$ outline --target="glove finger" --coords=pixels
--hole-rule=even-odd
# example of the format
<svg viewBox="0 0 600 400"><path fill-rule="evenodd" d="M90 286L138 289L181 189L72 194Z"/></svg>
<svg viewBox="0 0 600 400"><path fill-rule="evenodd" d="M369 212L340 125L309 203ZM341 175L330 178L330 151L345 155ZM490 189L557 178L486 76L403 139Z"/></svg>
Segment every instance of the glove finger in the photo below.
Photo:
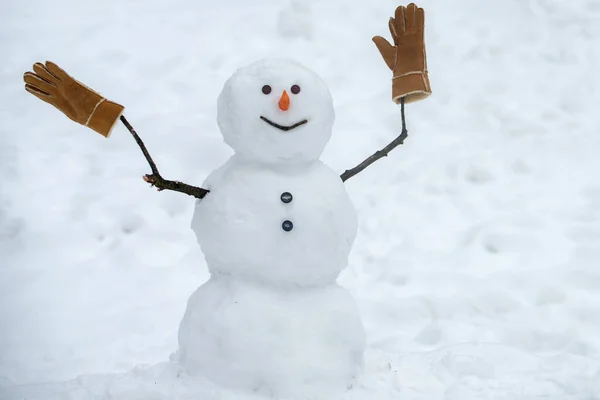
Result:
<svg viewBox="0 0 600 400"><path fill-rule="evenodd" d="M387 65L392 71L394 67L395 57L395 47L390 44L386 39L380 36L376 36L372 38L379 51Z"/></svg>
<svg viewBox="0 0 600 400"><path fill-rule="evenodd" d="M24 75L24 81L29 84L46 93L50 94L54 94L57 88L55 84L47 81L43 79L37 75L31 72L26 72Z"/></svg>
<svg viewBox="0 0 600 400"><path fill-rule="evenodd" d="M395 21L393 17L391 17L388 23L388 25L394 44L397 44L397 39L398 35L396 31L395 25Z"/></svg>
<svg viewBox="0 0 600 400"><path fill-rule="evenodd" d="M423 8L417 8L416 13L416 28L417 32L421 33L424 32L425 18L425 13Z"/></svg>
<svg viewBox="0 0 600 400"><path fill-rule="evenodd" d="M396 32L398 35L402 35L406 31L406 27L405 23L406 19L405 16L406 10L404 6L400 6L396 8L395 13L395 24L394 22Z"/></svg>
<svg viewBox="0 0 600 400"><path fill-rule="evenodd" d="M405 13L405 28L407 32L414 32L416 29L416 12L417 8L415 4L414 3L410 3L407 7Z"/></svg>
<svg viewBox="0 0 600 400"><path fill-rule="evenodd" d="M46 67L49 72L53 75L57 77L60 81L70 78L68 74L57 65L54 63L50 61L46 61Z"/></svg>
<svg viewBox="0 0 600 400"><path fill-rule="evenodd" d="M54 105L54 97L47 93L29 84L25 84L25 90L45 102Z"/></svg>
<svg viewBox="0 0 600 400"><path fill-rule="evenodd" d="M43 64L38 62L33 65L33 69L36 74L42 78L49 82L55 83L56 84L60 82L60 79L49 72Z"/></svg>

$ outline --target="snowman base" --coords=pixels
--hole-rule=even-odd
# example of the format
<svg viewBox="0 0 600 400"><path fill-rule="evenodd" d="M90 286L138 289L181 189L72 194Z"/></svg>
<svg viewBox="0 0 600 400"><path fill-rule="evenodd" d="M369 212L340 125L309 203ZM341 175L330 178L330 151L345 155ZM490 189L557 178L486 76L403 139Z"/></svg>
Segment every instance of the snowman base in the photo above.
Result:
<svg viewBox="0 0 600 400"><path fill-rule="evenodd" d="M190 298L179 331L179 362L188 375L201 375L222 386L279 396L294 397L348 389L362 368L365 343L364 331L355 302L349 292L335 283L311 288L280 288L265 284L236 278L230 275L213 274L209 281L202 285Z"/></svg>

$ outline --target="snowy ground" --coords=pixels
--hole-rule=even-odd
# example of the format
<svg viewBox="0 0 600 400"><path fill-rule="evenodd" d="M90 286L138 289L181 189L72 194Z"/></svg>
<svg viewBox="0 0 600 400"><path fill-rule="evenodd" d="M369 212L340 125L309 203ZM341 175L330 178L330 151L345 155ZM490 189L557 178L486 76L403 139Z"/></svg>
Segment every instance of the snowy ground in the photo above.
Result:
<svg viewBox="0 0 600 400"><path fill-rule="evenodd" d="M126 112L166 177L198 184L230 155L216 127L216 98L224 82L236 68L265 56L293 57L319 73L329 85L338 111L333 137L322 159L341 172L394 138L400 130L399 110L390 100L390 74L369 38L377 34L387 35L387 21L397 1L206 1L180 0L76 1L8 0L0 3L0 232L0 399L258 399L213 387L205 382L178 377L168 357L177 348L176 334L189 294L207 278L206 264L189 227L194 201L181 194L156 193L140 180L149 171L142 155L124 128L118 127L109 140L76 125L23 90L22 75L35 61L53 60L80 80L126 106ZM357 297L369 338L366 372L346 399L600 399L600 115L600 2L593 0L420 1L428 14L426 37L433 97L406 108L410 135L406 145L346 184L362 221L348 269L339 280Z"/></svg>

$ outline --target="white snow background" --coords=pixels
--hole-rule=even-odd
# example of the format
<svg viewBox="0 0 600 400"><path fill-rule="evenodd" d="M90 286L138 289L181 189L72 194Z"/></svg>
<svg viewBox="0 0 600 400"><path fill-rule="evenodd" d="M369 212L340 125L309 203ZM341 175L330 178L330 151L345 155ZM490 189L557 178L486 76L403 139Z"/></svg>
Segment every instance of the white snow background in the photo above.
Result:
<svg viewBox="0 0 600 400"><path fill-rule="evenodd" d="M149 169L139 149L124 127L118 125L108 141L25 92L21 76L36 61L53 60L82 82L126 106L126 116L141 135L164 176L198 185L231 154L216 126L216 99L225 80L239 67L266 56L294 58L319 73L330 86L337 112L334 135L321 159L341 173L400 134L400 109L391 102L390 73L370 39L374 34L389 37L387 23L398 1L300 0L215 1L171 0L84 1L2 0L0 12L0 399L101 399L259 399L255 396L220 389L204 381L178 377L168 357L177 347L177 329L189 295L207 278L206 266L190 226L194 200L179 193L156 192L140 179ZM361 220L348 268L339 280L357 299L368 335L365 373L344 399L600 399L600 1L594 0L419 1L426 10L426 43L433 96L406 108L410 138L400 148L346 183Z"/></svg>

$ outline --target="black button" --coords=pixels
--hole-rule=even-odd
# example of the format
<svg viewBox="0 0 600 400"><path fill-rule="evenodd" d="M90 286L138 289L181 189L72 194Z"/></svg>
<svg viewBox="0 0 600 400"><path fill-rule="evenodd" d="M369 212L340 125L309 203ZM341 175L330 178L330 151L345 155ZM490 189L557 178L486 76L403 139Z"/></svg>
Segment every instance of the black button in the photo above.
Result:
<svg viewBox="0 0 600 400"><path fill-rule="evenodd" d="M293 228L293 223L291 221L287 220L285 220L282 224L282 229L287 232L291 231Z"/></svg>
<svg viewBox="0 0 600 400"><path fill-rule="evenodd" d="M289 203L291 202L293 198L292 194L288 192L285 192L281 194L281 201L285 203Z"/></svg>

